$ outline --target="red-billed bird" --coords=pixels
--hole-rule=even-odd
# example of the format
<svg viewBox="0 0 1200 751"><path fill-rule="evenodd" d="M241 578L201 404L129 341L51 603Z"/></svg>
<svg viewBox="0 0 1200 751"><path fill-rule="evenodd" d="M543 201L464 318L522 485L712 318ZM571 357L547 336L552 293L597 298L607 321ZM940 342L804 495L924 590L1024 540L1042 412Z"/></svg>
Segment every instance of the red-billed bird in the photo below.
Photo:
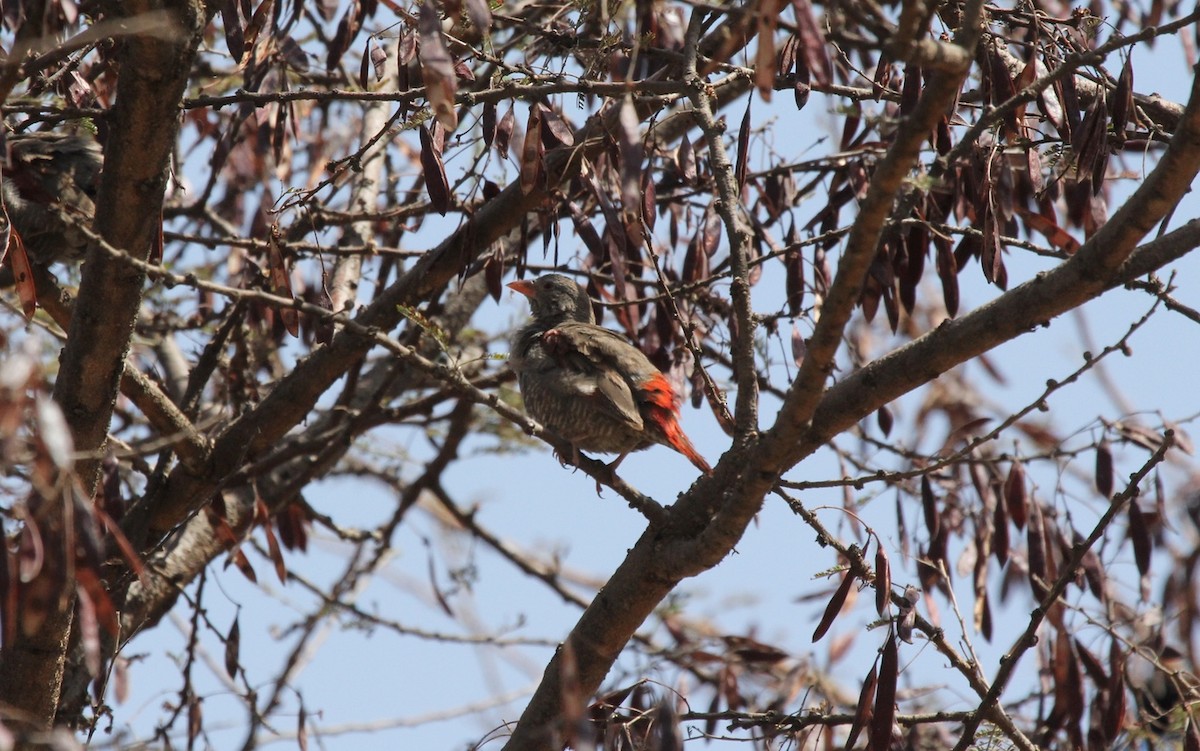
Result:
<svg viewBox="0 0 1200 751"><path fill-rule="evenodd" d="M672 385L641 351L620 335L595 324L591 304L584 289L564 275L552 274L535 279L512 282L507 286L529 298L533 319L516 333L512 342L509 364L517 374L527 412L549 430L572 444L576 449L619 455L610 467L615 468L627 454L659 443L675 449L706 474L712 474L711 466L698 454L678 422L678 404Z"/></svg>

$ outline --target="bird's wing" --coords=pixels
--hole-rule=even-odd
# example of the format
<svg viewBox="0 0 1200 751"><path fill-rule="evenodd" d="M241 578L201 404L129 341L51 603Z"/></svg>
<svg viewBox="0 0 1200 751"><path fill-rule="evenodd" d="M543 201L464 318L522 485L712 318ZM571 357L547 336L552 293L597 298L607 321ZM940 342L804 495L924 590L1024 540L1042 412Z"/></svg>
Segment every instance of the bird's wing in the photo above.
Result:
<svg viewBox="0 0 1200 751"><path fill-rule="evenodd" d="M615 333L597 325L575 322L568 322L556 326L542 335L542 346L562 370L562 385L572 388L580 395L591 398L606 412L624 422L637 431L643 428L643 420L639 408L634 383L629 377L628 359L640 357L648 368L654 368L640 351L630 345Z"/></svg>

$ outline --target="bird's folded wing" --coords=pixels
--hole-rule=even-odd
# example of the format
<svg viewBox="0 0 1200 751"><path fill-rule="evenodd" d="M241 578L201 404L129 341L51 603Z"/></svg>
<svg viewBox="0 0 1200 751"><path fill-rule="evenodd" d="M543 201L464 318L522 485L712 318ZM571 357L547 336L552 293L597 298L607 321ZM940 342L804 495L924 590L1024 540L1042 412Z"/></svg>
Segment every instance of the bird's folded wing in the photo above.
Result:
<svg viewBox="0 0 1200 751"><path fill-rule="evenodd" d="M595 325L571 322L557 326L546 333L543 338L544 346L563 371L563 386L573 389L581 396L593 399L596 405L610 415L624 422L632 429L641 430L643 423L628 368L629 353L641 358L647 367L654 368L644 356L615 333Z"/></svg>

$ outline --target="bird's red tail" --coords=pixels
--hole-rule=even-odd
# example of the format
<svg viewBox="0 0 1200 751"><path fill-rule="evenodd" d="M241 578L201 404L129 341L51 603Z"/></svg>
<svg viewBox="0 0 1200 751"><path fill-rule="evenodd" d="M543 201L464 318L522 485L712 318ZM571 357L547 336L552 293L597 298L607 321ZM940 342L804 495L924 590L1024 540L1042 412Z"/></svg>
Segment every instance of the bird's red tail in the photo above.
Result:
<svg viewBox="0 0 1200 751"><path fill-rule="evenodd" d="M671 385L660 372L640 386L646 405L646 416L653 429L662 436L666 444L685 456L699 469L707 475L712 475L712 469L703 457L698 453L680 425L678 419L678 410Z"/></svg>

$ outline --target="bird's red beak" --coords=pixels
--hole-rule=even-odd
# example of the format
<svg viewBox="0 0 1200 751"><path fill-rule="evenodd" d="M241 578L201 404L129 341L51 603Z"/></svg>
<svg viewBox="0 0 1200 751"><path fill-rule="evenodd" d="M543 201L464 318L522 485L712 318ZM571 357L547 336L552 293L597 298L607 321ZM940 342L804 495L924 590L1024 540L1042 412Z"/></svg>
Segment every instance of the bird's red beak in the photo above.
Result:
<svg viewBox="0 0 1200 751"><path fill-rule="evenodd" d="M506 285L507 287L532 299L535 295L535 286L533 282L529 280L517 280Z"/></svg>

